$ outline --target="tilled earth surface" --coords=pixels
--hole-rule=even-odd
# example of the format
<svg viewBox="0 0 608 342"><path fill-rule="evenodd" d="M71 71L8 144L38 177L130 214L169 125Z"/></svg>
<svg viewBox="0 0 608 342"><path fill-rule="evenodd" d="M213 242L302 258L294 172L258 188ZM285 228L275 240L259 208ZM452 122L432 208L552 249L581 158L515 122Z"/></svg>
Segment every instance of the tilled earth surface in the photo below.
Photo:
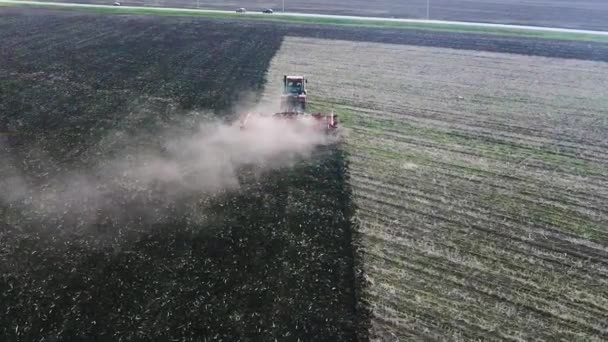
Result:
<svg viewBox="0 0 608 342"><path fill-rule="evenodd" d="M282 41L282 31L270 26L138 17L94 17L66 13L51 15L3 15L0 21L1 50L0 77L1 148L0 183L0 341L105 339L130 341L139 340L352 340L365 325L356 306L355 250L352 244L350 195L345 177L346 160L338 145L320 149L313 158L296 163L293 167L256 174L243 169L241 191L191 192L182 196L164 196L173 189L127 183L105 184L107 177L96 166L119 155L135 156L148 151L162 151L162 136L168 129L188 136L202 120L226 118L232 104L262 90L267 65ZM93 202L87 194L96 194L111 186L115 190ZM58 192L65 201L52 200Z"/></svg>

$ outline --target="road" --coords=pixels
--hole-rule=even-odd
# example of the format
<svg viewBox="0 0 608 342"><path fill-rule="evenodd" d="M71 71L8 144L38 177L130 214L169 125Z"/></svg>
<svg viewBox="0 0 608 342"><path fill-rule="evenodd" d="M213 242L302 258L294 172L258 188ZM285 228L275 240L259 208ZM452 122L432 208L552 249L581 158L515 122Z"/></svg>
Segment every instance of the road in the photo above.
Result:
<svg viewBox="0 0 608 342"><path fill-rule="evenodd" d="M608 31L608 1L604 0L445 0L329 0L284 0L285 9L290 12L390 18L427 19L427 13L431 19L440 20L510 24ZM268 7L281 11L283 0L121 0L123 5L180 8L202 8L220 10L233 10L239 7L244 7L255 12ZM74 2L100 4L111 4L114 0L60 0L64 2Z"/></svg>
<svg viewBox="0 0 608 342"><path fill-rule="evenodd" d="M547 27L524 25L517 25L474 22L445 21L441 20L408 19L404 18L392 18L365 16L341 15L319 14L289 12L269 14L265 14L258 12L248 12L248 15L264 17L264 16L305 18L314 18L334 20L354 20L364 22L386 22L448 25L452 26L456 29L463 26L493 29L503 29L529 31L570 33L583 34L590 34L602 36L608 36L608 31L604 31ZM0 3L13 4L42 5L56 7L104 8L113 7L105 5L41 1L0 0ZM198 9L178 8L158 7L146 6L145 8L151 10L179 12L195 12L215 14L235 15L235 11L207 9ZM137 9L142 6L123 6L120 8L131 9Z"/></svg>

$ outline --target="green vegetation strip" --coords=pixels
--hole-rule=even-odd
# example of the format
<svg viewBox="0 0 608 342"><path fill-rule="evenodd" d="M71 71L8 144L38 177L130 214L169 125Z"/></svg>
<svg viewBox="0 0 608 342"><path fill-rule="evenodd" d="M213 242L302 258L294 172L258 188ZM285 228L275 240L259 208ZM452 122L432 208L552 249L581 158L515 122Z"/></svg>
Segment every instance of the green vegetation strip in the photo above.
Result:
<svg viewBox="0 0 608 342"><path fill-rule="evenodd" d="M75 10L107 14L128 14L174 16L192 16L219 19L236 19L259 20L274 22L284 22L302 24L345 26L375 28L413 29L435 31L463 33L475 33L508 36L585 41L590 41L608 43L608 35L589 33L561 31L546 31L515 27L511 28L503 27L490 27L471 24L451 24L419 22L401 22L377 19L362 19L336 18L290 15L272 15L252 14L209 10L170 8L91 5L63 3L27 2L8 1L0 0L0 6L24 6L46 8Z"/></svg>

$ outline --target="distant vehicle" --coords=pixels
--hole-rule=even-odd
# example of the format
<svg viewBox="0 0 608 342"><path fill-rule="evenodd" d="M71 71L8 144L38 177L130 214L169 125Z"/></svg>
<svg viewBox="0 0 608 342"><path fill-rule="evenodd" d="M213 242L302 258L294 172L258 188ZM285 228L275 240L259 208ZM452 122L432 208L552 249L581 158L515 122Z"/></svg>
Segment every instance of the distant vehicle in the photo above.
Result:
<svg viewBox="0 0 608 342"><path fill-rule="evenodd" d="M121 6L121 3L117 1L116 2L115 1L113 5L116 6Z"/></svg>
<svg viewBox="0 0 608 342"><path fill-rule="evenodd" d="M238 13L245 13L246 11L246 9L244 8L239 8L235 11Z"/></svg>
<svg viewBox="0 0 608 342"><path fill-rule="evenodd" d="M265 9L261 12L263 13L272 14L274 11L272 9L268 8L269 9Z"/></svg>

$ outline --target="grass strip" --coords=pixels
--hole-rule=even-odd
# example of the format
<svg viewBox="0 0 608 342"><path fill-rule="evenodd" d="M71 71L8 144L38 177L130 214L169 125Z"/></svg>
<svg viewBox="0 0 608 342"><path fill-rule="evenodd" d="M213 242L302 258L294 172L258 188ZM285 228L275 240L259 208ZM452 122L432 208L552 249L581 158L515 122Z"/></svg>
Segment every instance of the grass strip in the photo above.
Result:
<svg viewBox="0 0 608 342"><path fill-rule="evenodd" d="M403 29L463 33L486 34L492 35L549 39L599 42L608 43L608 35L589 33L561 31L549 31L530 29L519 27L490 27L479 25L463 23L464 24L425 22L401 22L386 20L380 18L368 19L333 18L323 17L276 14L272 15L257 13L240 13L224 11L193 9L145 7L114 6L81 4L26 1L12 1L0 0L0 6L22 6L44 8L73 10L103 14L121 14L201 17L215 19L255 20L273 22L301 24L342 26L353 27Z"/></svg>

